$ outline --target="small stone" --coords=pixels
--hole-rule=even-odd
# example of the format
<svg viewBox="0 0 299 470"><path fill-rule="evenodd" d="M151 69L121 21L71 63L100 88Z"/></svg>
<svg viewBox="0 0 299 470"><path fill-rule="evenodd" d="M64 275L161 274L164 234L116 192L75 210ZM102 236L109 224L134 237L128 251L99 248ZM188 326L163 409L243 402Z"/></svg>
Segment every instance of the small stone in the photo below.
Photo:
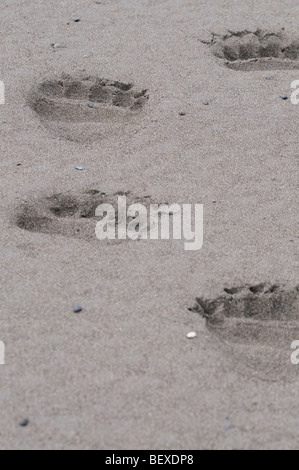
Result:
<svg viewBox="0 0 299 470"><path fill-rule="evenodd" d="M203 104L206 106L208 106L210 103L210 101L205 101Z"/></svg>
<svg viewBox="0 0 299 470"><path fill-rule="evenodd" d="M187 334L187 338L190 339L192 339L196 337L197 337L197 333L195 332L190 332Z"/></svg>
<svg viewBox="0 0 299 470"><path fill-rule="evenodd" d="M283 95L280 97L284 100L288 100L288 95Z"/></svg>
<svg viewBox="0 0 299 470"><path fill-rule="evenodd" d="M75 312L73 313L78 313L82 312L83 308L81 306L77 305L75 306L73 311Z"/></svg>
<svg viewBox="0 0 299 470"><path fill-rule="evenodd" d="M270 81L271 80L273 79L273 76L269 76L265 78L267 79L266 80Z"/></svg>
<svg viewBox="0 0 299 470"><path fill-rule="evenodd" d="M179 112L180 117L181 116L185 116L187 114L184 112Z"/></svg>
<svg viewBox="0 0 299 470"><path fill-rule="evenodd" d="M28 426L29 422L29 421L28 419L24 419L18 424L22 427L24 427Z"/></svg>
<svg viewBox="0 0 299 470"><path fill-rule="evenodd" d="M82 166L78 166L77 165L76 170L81 171L83 170L83 167Z"/></svg>
<svg viewBox="0 0 299 470"><path fill-rule="evenodd" d="M227 432L235 428L235 425L231 424L224 426L224 430Z"/></svg>
<svg viewBox="0 0 299 470"><path fill-rule="evenodd" d="M90 108L94 108L94 104L92 103L88 103L88 107Z"/></svg>
<svg viewBox="0 0 299 470"><path fill-rule="evenodd" d="M213 200L212 203L215 204L218 202L215 200Z"/></svg>
<svg viewBox="0 0 299 470"><path fill-rule="evenodd" d="M54 52L59 50L62 49L66 49L66 46L64 45L62 45L58 43L52 43L51 45L54 51Z"/></svg>
<svg viewBox="0 0 299 470"><path fill-rule="evenodd" d="M79 18L75 18L73 21L76 23L80 22L82 20Z"/></svg>

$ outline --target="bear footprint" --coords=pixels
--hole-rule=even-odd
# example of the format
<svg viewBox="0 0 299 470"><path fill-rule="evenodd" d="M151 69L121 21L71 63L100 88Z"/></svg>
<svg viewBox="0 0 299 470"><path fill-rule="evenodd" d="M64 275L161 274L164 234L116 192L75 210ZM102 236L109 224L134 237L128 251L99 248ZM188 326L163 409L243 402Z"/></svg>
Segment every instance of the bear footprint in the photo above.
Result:
<svg viewBox="0 0 299 470"><path fill-rule="evenodd" d="M291 381L299 379L298 370L291 362L291 346L292 342L299 339L299 286L292 289L274 284L261 283L256 285L228 288L224 289L223 295L213 299L198 297L195 309L206 319L207 326L219 344L231 365L242 373L246 372L252 376L271 381Z"/></svg>
<svg viewBox="0 0 299 470"><path fill-rule="evenodd" d="M224 37L213 33L211 41L202 41L211 47L213 53L217 58L222 59L224 64L231 69L243 71L266 70L290 70L299 69L299 38L293 37L286 34L284 28L277 32L265 31L258 29L254 32L246 31L237 32L229 31Z"/></svg>
<svg viewBox="0 0 299 470"><path fill-rule="evenodd" d="M95 77L83 76L76 78L63 74L60 79L49 79L42 82L32 88L29 95L28 103L38 116L45 127L56 134L68 140L83 142L96 140L102 138L110 133L114 135L120 128L134 119L149 99L147 90L136 90L132 84Z"/></svg>
<svg viewBox="0 0 299 470"><path fill-rule="evenodd" d="M18 209L14 218L14 224L21 229L35 232L97 241L95 230L98 219L95 214L96 208L102 204L110 204L115 208L116 222L117 228L118 216L117 204L118 202L118 196L126 196L128 206L134 203L142 204L148 208L153 202L150 196L138 196L134 195L129 192L118 192L114 194L107 194L96 189L91 189L83 193L75 194L69 192L56 194L22 204Z"/></svg>

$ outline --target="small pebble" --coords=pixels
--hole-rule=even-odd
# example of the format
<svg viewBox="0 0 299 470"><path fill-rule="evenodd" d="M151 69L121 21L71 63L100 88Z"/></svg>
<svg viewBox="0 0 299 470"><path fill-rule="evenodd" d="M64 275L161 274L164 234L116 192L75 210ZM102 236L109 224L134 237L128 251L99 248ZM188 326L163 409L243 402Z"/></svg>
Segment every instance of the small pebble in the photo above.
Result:
<svg viewBox="0 0 299 470"><path fill-rule="evenodd" d="M73 313L78 313L82 312L83 308L81 306L77 305L78 306L75 306L73 311L75 312Z"/></svg>
<svg viewBox="0 0 299 470"><path fill-rule="evenodd" d="M83 170L83 167L82 166L78 166L77 165L76 170L81 171Z"/></svg>
<svg viewBox="0 0 299 470"><path fill-rule="evenodd" d="M231 424L224 426L224 430L227 432L235 428L235 425Z"/></svg>
<svg viewBox="0 0 299 470"><path fill-rule="evenodd" d="M187 334L187 338L190 339L192 339L196 337L197 337L197 333L195 332L190 332Z"/></svg>
<svg viewBox="0 0 299 470"><path fill-rule="evenodd" d="M265 80L269 80L268 81L273 79L273 76L269 76L265 78L267 79Z"/></svg>
<svg viewBox="0 0 299 470"><path fill-rule="evenodd" d="M180 117L181 116L185 116L187 114L184 112L179 112Z"/></svg>
<svg viewBox="0 0 299 470"><path fill-rule="evenodd" d="M205 101L203 104L206 106L208 106L210 103L210 101Z"/></svg>
<svg viewBox="0 0 299 470"><path fill-rule="evenodd" d="M79 18L75 18L73 21L76 23L80 22L82 20Z"/></svg>
<svg viewBox="0 0 299 470"><path fill-rule="evenodd" d="M88 107L90 108L94 108L94 104L92 103L88 103Z"/></svg>
<svg viewBox="0 0 299 470"><path fill-rule="evenodd" d="M284 100L288 100L288 96L287 95L283 95L280 97Z"/></svg>
<svg viewBox="0 0 299 470"><path fill-rule="evenodd" d="M19 423L21 427L25 427L28 426L29 422L29 421L28 419L24 419Z"/></svg>

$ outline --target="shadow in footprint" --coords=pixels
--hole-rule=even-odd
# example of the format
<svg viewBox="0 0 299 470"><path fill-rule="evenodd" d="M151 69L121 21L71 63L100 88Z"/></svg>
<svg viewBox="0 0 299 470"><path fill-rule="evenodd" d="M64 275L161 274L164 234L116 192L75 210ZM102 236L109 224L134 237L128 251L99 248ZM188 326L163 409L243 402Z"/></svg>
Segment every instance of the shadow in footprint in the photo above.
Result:
<svg viewBox="0 0 299 470"><path fill-rule="evenodd" d="M65 74L59 79L49 79L44 81L31 89L28 101L29 105L38 115L45 127L56 134L73 141L86 142L96 140L115 132L134 119L149 98L146 90L136 90L133 85L110 80L87 76L75 78Z"/></svg>
<svg viewBox="0 0 299 470"><path fill-rule="evenodd" d="M212 35L211 41L202 41L210 46L214 55L223 61L224 65L234 70L246 71L265 70L290 70L299 69L299 38L287 35L284 28L277 32L265 31L259 29L254 32L246 31L230 31L225 35L220 36L216 34Z"/></svg>
<svg viewBox="0 0 299 470"><path fill-rule="evenodd" d="M228 288L224 288L224 294L218 298L212 299L198 297L195 309L207 320L207 325L213 335L217 345L221 348L230 365L241 372L261 379L273 381L293 381L299 379L299 367L291 364L291 346L292 342L299 339L299 286L293 289L288 289L283 286L262 283L257 285Z"/></svg>

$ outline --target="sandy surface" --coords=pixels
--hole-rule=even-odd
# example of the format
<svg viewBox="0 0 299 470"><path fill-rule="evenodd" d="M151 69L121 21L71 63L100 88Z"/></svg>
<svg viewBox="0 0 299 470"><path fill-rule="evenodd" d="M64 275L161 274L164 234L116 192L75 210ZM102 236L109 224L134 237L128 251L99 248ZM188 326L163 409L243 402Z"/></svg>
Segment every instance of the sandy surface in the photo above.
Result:
<svg viewBox="0 0 299 470"><path fill-rule="evenodd" d="M259 27L273 32L282 28L295 40L298 29L299 9L297 0L225 0L60 0L1 0L1 79L6 85L6 104L0 106L1 176L1 307L0 338L6 345L6 366L0 366L0 448L30 449L251 449L296 448L298 441L298 391L299 365L290 367L290 342L298 329L295 285L298 280L298 189L298 108L280 96L291 93L291 81L299 79L296 62L289 68L234 70L225 66L223 59L214 56L209 43L212 31L222 38L227 30L256 32ZM93 238L73 236L70 219L65 233L61 233L59 219L48 233L26 230L15 225L23 204L34 204L43 211L43 198L71 192L81 199L83 193L95 189L111 196L120 191L130 191L139 198L149 195L156 202L204 204L204 247L198 252L184 252L183 241L165 241L105 243ZM100 121L86 119L86 109L73 100L54 101L53 114L37 113L33 103L39 83L60 81L61 76L77 77L92 76L133 85L137 91L147 90L149 100L135 112L121 107L109 114L106 106ZM284 311L284 317L259 318L256 328L237 322L233 307L220 333L209 326L194 306L196 297L218 299L225 287L239 286L246 289L264 283L254 304L266 309L269 301L277 314L277 302ZM75 303L84 307L79 316L72 313ZM267 286L279 285L277 293L265 293ZM25 429L18 424L25 417L31 422ZM197 331L196 339L187 340L188 331ZM101 105L88 111L101 113ZM58 119L65 111L70 119Z"/></svg>

